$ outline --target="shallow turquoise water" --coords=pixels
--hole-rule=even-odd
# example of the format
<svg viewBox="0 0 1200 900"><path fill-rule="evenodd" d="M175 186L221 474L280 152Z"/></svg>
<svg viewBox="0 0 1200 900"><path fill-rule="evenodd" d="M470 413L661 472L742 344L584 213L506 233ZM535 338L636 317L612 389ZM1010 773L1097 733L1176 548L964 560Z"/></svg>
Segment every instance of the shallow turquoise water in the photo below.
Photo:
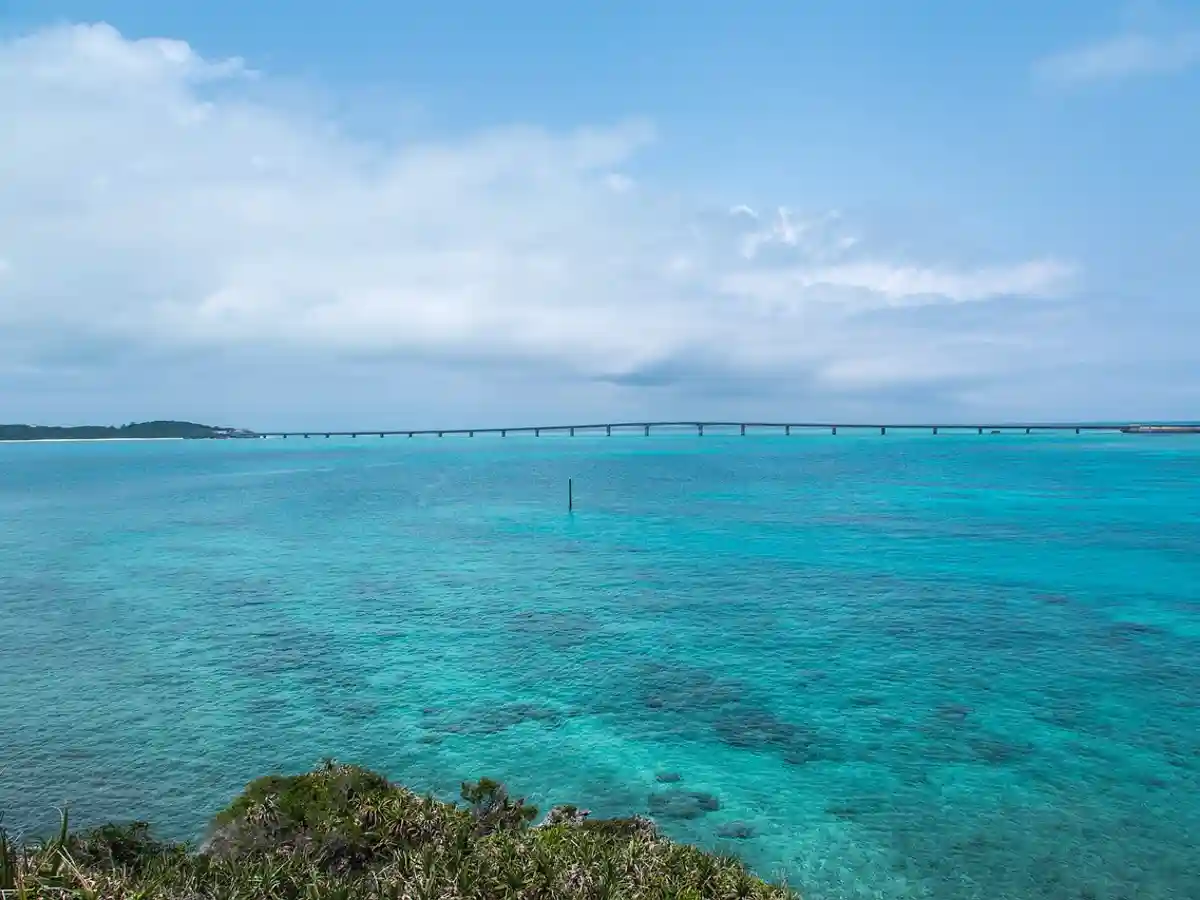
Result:
<svg viewBox="0 0 1200 900"><path fill-rule="evenodd" d="M1200 898L1200 439L1126 436L841 436L491 438L0 445L0 809L8 826L44 827L67 799L78 822L141 816L174 836L193 837L246 780L270 770L301 770L326 754L372 766L411 786L451 796L462 778L496 775L540 805L575 800L601 815L656 809L672 836L738 852L763 874L786 877L810 898ZM716 812L652 794L697 790L720 798ZM748 840L722 839L721 827L737 820L754 828ZM566 478L574 477L577 510L566 514Z"/></svg>

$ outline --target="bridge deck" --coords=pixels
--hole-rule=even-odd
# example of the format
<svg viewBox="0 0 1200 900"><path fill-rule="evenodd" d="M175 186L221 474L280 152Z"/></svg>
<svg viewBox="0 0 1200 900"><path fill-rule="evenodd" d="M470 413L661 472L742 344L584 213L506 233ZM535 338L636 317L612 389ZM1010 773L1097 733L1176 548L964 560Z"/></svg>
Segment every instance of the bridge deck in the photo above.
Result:
<svg viewBox="0 0 1200 900"><path fill-rule="evenodd" d="M550 434L605 433L639 431L647 436L656 430L690 430L701 436L707 431L733 430L744 435L749 429L779 431L789 434L793 431L826 431L836 434L840 431L870 430L885 434L890 431L963 432L989 433L1082 432L1118 432L1144 434L1176 433L1200 433L1200 425L1138 426L1123 424L1024 423L970 424L865 423L734 421L655 421L500 427L424 429L365 429L350 431L328 431L324 430L255 432L258 436L284 438L295 437L436 436L497 434L503 436L514 434Z"/></svg>

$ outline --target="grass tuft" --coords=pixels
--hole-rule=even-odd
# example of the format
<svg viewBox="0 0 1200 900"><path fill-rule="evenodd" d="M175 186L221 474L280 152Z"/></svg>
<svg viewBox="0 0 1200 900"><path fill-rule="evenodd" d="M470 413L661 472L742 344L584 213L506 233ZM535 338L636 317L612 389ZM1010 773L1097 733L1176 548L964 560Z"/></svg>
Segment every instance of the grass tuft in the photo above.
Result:
<svg viewBox="0 0 1200 900"><path fill-rule="evenodd" d="M271 775L254 781L216 818L200 848L156 840L145 822L110 825L71 835L65 810L56 839L19 847L0 828L0 896L5 900L153 900L385 900L683 900L794 900L795 894L752 876L740 861L667 841L645 817L595 821L573 807L556 807L539 827L531 827L537 809L511 797L501 783L487 779L462 785L464 807L416 794L368 770L327 760L311 772L293 776Z"/></svg>

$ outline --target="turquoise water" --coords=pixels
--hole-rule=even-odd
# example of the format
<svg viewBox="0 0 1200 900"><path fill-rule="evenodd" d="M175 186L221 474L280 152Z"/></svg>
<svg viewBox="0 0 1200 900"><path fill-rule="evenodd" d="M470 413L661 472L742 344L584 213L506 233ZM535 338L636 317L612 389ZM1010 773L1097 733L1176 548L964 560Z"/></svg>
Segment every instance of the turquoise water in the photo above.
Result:
<svg viewBox="0 0 1200 900"><path fill-rule="evenodd" d="M575 800L601 815L653 810L670 835L740 854L761 873L786 878L812 898L1200 898L1200 440L1179 436L843 436L561 437L0 445L0 808L9 827L44 828L67 799L78 822L141 816L175 837L195 837L246 780L270 770L302 770L326 754L375 767L412 787L452 797L461 779L496 775L541 806ZM566 514L566 479L574 478L577 510ZM735 821L753 835L728 838Z"/></svg>

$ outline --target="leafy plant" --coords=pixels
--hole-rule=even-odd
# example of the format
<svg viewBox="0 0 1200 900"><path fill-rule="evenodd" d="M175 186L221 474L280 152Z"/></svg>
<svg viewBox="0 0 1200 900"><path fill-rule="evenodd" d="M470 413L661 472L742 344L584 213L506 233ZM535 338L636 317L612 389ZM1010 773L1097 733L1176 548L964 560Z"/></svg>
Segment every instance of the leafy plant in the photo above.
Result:
<svg viewBox="0 0 1200 900"><path fill-rule="evenodd" d="M437 900L676 900L788 900L795 895L752 876L739 861L666 840L648 819L589 820L573 807L563 807L541 827L530 828L536 809L511 795L500 782L488 779L462 784L464 807L415 794L370 771L328 760L309 773L256 779L215 819L209 837L198 849L154 839L146 822L106 825L72 836L64 809L56 839L20 848L0 829L0 896L5 900L228 900L239 897L272 900L381 900L386 897Z"/></svg>
<svg viewBox="0 0 1200 900"><path fill-rule="evenodd" d="M15 891L17 886L19 869L17 856L18 850L11 845L6 829L0 828L0 891Z"/></svg>
<svg viewBox="0 0 1200 900"><path fill-rule="evenodd" d="M477 782L463 782L460 795L470 806L471 813L477 823L477 832L482 835L505 830L519 830L527 827L537 814L537 808L526 804L523 798L511 800L504 784L485 777Z"/></svg>

